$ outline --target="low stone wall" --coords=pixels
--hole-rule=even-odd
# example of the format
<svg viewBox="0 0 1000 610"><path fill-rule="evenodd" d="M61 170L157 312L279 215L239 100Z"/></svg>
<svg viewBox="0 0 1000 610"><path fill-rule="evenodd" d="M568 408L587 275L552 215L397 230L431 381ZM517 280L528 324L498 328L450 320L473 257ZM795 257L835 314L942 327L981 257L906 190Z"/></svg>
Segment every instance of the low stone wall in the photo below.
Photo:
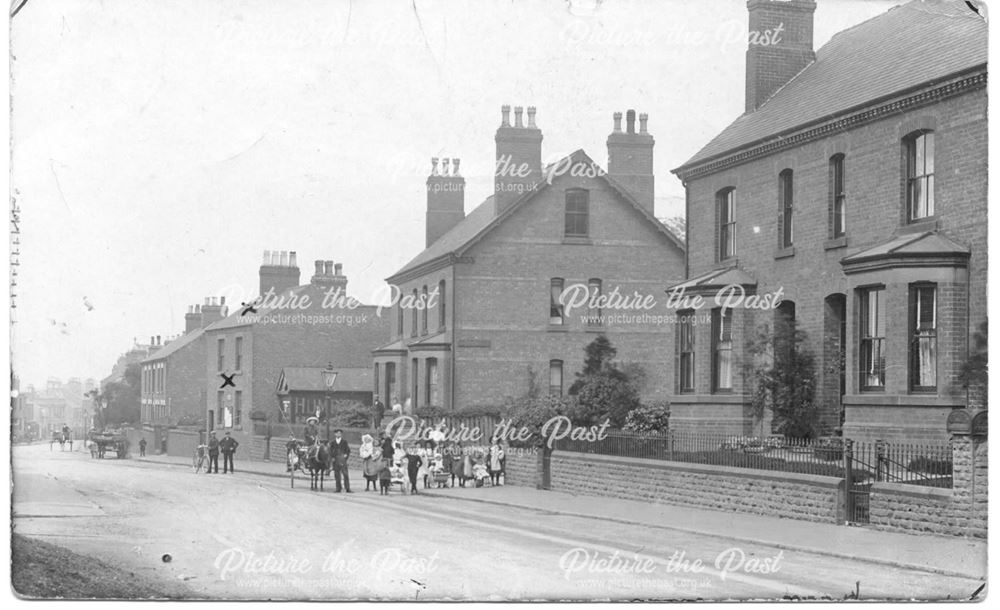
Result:
<svg viewBox="0 0 1000 610"><path fill-rule="evenodd" d="M987 444L985 439L977 439L966 436L955 436L953 440L953 489L946 489L882 482L873 483L870 500L870 524L877 529L913 533L930 533L954 536L965 536L985 538L987 534Z"/></svg>
<svg viewBox="0 0 1000 610"><path fill-rule="evenodd" d="M743 512L821 522L835 523L842 521L843 479L832 477L634 458L626 458L559 451L553 454L551 462L551 490L668 503L720 510Z"/></svg>
<svg viewBox="0 0 1000 610"><path fill-rule="evenodd" d="M505 458L505 465L504 484L535 488L539 488L541 484L541 451L536 449L508 448Z"/></svg>

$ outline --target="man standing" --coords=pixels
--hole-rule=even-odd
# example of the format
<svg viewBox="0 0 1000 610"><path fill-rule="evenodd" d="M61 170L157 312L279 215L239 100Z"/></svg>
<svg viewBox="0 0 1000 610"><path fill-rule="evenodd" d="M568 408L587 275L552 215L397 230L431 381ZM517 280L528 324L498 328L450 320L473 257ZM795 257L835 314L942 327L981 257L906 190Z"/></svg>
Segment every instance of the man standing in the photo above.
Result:
<svg viewBox="0 0 1000 610"><path fill-rule="evenodd" d="M146 437L142 437L139 443L140 453L140 457L144 457L146 454L146 450L147 442L145 438Z"/></svg>
<svg viewBox="0 0 1000 610"><path fill-rule="evenodd" d="M213 472L213 464L214 466L214 472L218 474L218 460L220 443L216 436L216 432L212 430L208 445L209 454L209 461L208 468L206 472L208 474Z"/></svg>
<svg viewBox="0 0 1000 610"><path fill-rule="evenodd" d="M373 411L373 420L374 428L377 432L381 427L381 423L384 416L385 408L384 404L379 400L379 396L375 395L372 409Z"/></svg>
<svg viewBox="0 0 1000 610"><path fill-rule="evenodd" d="M234 473L233 456L239 444L232 436L230 432L226 432L225 437L220 441L219 445L223 455L224 469L223 473Z"/></svg>
<svg viewBox="0 0 1000 610"><path fill-rule="evenodd" d="M342 430L338 429L334 431L334 438L331 443L330 448L334 462L334 468L336 487L336 492L342 492L341 479L343 476L343 487L347 493L351 493L349 480L348 467L348 459L350 456L350 449L348 444L342 436Z"/></svg>

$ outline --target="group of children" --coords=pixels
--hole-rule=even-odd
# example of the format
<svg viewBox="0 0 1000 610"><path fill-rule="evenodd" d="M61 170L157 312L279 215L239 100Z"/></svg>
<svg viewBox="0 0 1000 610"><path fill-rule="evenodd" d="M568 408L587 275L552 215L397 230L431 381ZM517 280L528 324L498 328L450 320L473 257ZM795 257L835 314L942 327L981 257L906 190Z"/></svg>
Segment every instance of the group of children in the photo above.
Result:
<svg viewBox="0 0 1000 610"><path fill-rule="evenodd" d="M366 491L376 486L382 495L388 494L394 484L398 484L404 492L409 485L410 494L418 494L418 481L423 481L423 488L454 486L456 479L461 487L471 480L476 487L482 487L488 480L491 485L500 485L505 465L505 452L498 442L494 441L485 455L480 451L464 451L459 443L448 444L425 440L419 446L406 448L398 441L385 437L381 446L376 446L370 434L362 437L360 456L364 464Z"/></svg>

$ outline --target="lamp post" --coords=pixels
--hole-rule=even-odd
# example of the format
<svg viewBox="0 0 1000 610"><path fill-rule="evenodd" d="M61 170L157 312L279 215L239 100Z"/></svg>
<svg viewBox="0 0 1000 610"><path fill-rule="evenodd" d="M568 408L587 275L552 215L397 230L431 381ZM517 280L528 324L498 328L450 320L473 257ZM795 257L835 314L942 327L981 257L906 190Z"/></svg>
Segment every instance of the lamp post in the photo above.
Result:
<svg viewBox="0 0 1000 610"><path fill-rule="evenodd" d="M338 372L333 369L332 364L328 362L327 367L322 372L323 380L326 391L326 402L324 410L326 423L326 439L330 440L330 421L331 399L331 394Z"/></svg>

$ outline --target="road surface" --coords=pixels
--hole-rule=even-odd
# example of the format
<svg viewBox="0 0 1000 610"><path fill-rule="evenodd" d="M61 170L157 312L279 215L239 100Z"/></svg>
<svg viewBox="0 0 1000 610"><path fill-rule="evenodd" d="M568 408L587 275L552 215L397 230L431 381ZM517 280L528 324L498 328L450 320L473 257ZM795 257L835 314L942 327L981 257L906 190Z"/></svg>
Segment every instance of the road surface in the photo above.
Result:
<svg viewBox="0 0 1000 610"><path fill-rule="evenodd" d="M286 479L243 473L232 475L195 475L188 468L133 460L93 460L86 453L50 451L47 444L13 448L14 530L165 582L184 583L198 599L474 599L478 600L571 599L778 599L786 597L843 599L857 594L862 599L967 599L983 582L819 555L737 543L721 538L425 495L381 497L376 492L345 494L311 492L303 482L291 490ZM470 494L489 494L489 489L469 489Z"/></svg>

